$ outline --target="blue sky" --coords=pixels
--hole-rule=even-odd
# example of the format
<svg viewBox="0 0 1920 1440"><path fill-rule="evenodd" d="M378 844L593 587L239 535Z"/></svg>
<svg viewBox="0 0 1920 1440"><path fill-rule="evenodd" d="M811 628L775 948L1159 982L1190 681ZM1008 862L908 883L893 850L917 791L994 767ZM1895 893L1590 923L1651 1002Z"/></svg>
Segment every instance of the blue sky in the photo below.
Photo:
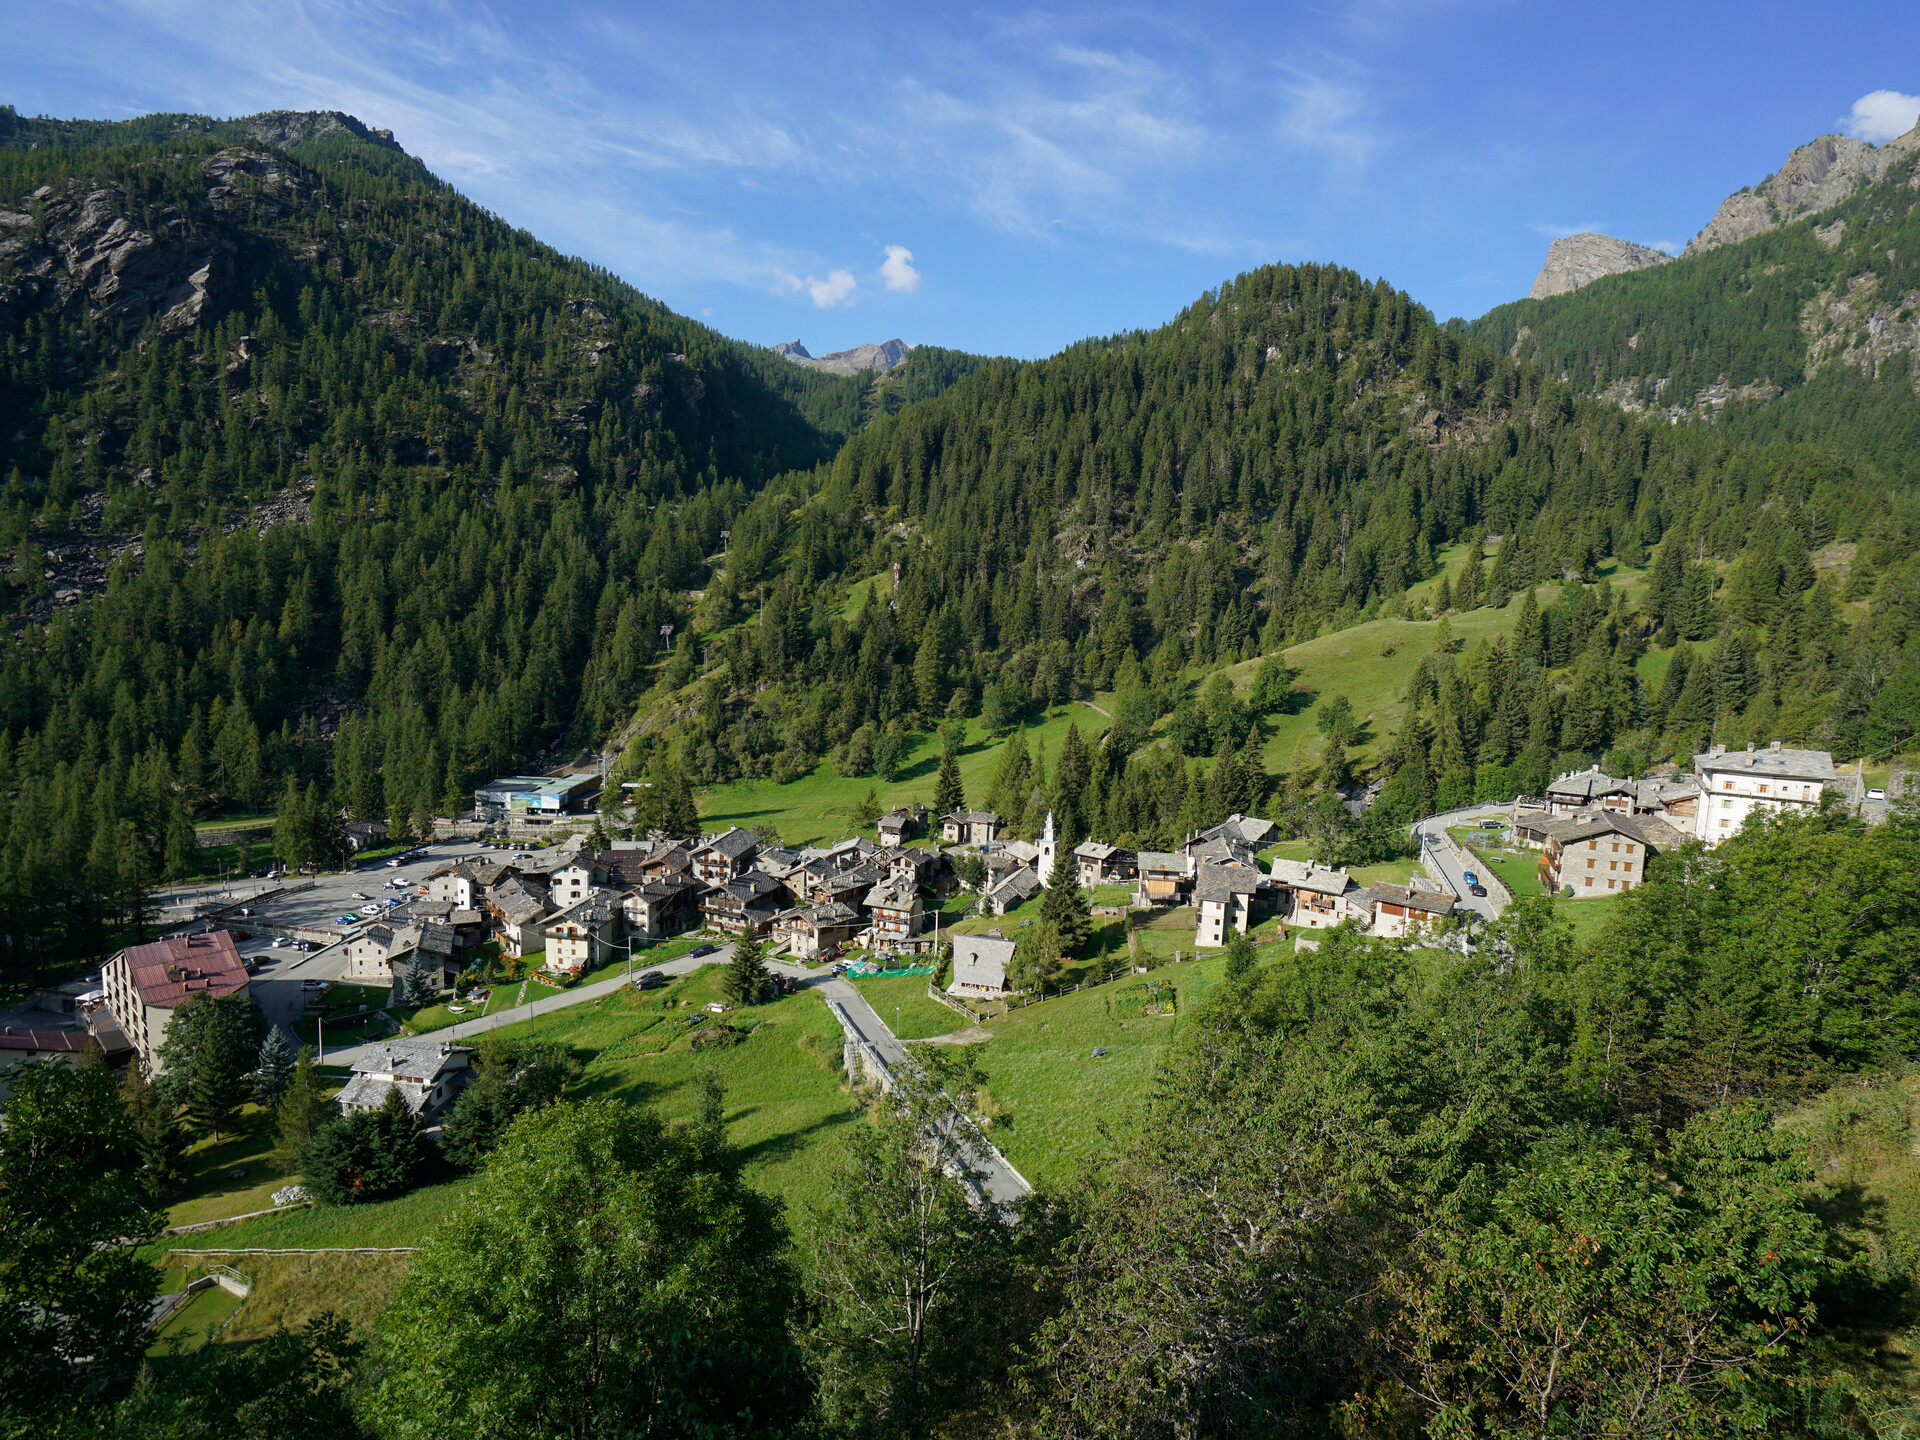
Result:
<svg viewBox="0 0 1920 1440"><path fill-rule="evenodd" d="M0 97L24 112L111 118L172 109L232 116L273 108L341 108L382 127L478 203L736 337L765 344L800 337L814 353L891 338L1022 356L1044 355L1081 336L1158 323L1218 281L1263 262L1330 259L1388 279L1440 314L1473 316L1527 291L1551 236L1592 228L1647 244L1684 245L1726 193L1772 173L1793 145L1834 130L1880 140L1919 109L1920 5L1667 4L1653 9L1434 0L1354 0L1317 4L945 8L838 4L411 3L407 0L82 0L13 6L0 56Z"/></svg>

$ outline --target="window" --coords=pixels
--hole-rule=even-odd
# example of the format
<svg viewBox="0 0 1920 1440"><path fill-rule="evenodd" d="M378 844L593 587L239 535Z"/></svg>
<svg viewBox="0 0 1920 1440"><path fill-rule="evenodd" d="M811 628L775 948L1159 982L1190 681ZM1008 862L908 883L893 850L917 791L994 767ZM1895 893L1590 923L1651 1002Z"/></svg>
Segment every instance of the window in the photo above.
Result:
<svg viewBox="0 0 1920 1440"><path fill-rule="evenodd" d="M1594 882L1592 877L1590 876L1585 878L1585 886L1591 888Z"/></svg>
<svg viewBox="0 0 1920 1440"><path fill-rule="evenodd" d="M1610 878L1607 883L1607 888L1612 891L1616 886L1616 881Z"/></svg>
<svg viewBox="0 0 1920 1440"><path fill-rule="evenodd" d="M1723 782L1723 789L1730 791L1734 788L1733 782L1730 780Z"/></svg>
<svg viewBox="0 0 1920 1440"><path fill-rule="evenodd" d="M1597 840L1593 841L1589 841L1589 851L1597 851Z"/></svg>
<svg viewBox="0 0 1920 1440"><path fill-rule="evenodd" d="M1612 843L1612 852L1617 854L1620 850L1620 846L1618 842Z"/></svg>
<svg viewBox="0 0 1920 1440"><path fill-rule="evenodd" d="M1763 794L1768 793L1768 786L1764 784L1758 785L1758 793Z"/></svg>
<svg viewBox="0 0 1920 1440"><path fill-rule="evenodd" d="M1626 853L1630 855L1634 853L1634 846L1632 843L1628 843L1626 847Z"/></svg>

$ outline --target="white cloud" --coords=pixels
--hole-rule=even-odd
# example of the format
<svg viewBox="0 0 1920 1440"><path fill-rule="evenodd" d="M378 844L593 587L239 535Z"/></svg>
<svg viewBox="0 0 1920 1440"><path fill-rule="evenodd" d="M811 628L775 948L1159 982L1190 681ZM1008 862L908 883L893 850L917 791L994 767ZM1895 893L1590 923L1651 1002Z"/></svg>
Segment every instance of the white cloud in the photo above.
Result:
<svg viewBox="0 0 1920 1440"><path fill-rule="evenodd" d="M1356 170L1364 166L1381 141L1371 120L1372 99L1361 84L1288 66L1289 79L1281 85L1287 104L1279 126L1283 140L1304 150L1321 152L1334 161Z"/></svg>
<svg viewBox="0 0 1920 1440"><path fill-rule="evenodd" d="M1853 137L1876 144L1882 144L1907 132L1920 118L1920 96L1908 95L1889 88L1868 93L1854 102L1850 115L1840 122Z"/></svg>
<svg viewBox="0 0 1920 1440"><path fill-rule="evenodd" d="M834 270L824 280L809 276L806 281L806 288L816 308L829 308L852 303L857 293L857 285L854 277L848 270Z"/></svg>
<svg viewBox="0 0 1920 1440"><path fill-rule="evenodd" d="M1552 238L1567 238L1575 235L1589 233L1606 233L1605 222L1596 221L1570 225L1534 224L1531 228L1537 232Z"/></svg>
<svg viewBox="0 0 1920 1440"><path fill-rule="evenodd" d="M912 265L913 256L911 251L900 245L886 245L884 249L886 257L878 270L886 290L910 293L916 289L921 277L920 272Z"/></svg>

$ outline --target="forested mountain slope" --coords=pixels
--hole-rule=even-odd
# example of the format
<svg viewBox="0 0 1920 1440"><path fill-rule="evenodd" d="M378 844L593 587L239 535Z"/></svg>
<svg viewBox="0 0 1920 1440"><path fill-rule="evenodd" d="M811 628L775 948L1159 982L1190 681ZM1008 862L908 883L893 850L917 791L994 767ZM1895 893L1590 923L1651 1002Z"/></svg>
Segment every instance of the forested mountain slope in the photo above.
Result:
<svg viewBox="0 0 1920 1440"><path fill-rule="evenodd" d="M1467 333L1565 379L1576 390L1674 420L1715 419L1733 432L1761 440L1817 441L1842 445L1910 483L1920 472L1920 409L1913 358L1920 342L1920 153L1910 148L1888 161L1883 177L1827 208L1741 241L1687 254L1672 263L1595 281L1574 293L1504 305L1466 326Z"/></svg>
<svg viewBox="0 0 1920 1440"><path fill-rule="evenodd" d="M240 139L251 122L58 125L7 118L0 159L0 531L13 633L0 656L0 781L14 805L0 877L10 911L9 944L86 953L98 896L186 863L194 809L262 808L289 783L335 788L362 814L439 810L475 775L624 716L644 685L661 624L673 621L734 513L770 475L823 462L862 415L866 382L812 373L712 332L486 215L383 140L344 126L266 117L291 150Z"/></svg>

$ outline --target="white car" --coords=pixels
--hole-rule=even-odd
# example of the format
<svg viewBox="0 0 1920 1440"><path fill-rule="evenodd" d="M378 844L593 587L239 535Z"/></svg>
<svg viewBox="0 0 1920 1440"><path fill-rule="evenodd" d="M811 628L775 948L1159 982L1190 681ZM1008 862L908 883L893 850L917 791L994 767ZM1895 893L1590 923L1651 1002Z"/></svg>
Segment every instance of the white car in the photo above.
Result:
<svg viewBox="0 0 1920 1440"><path fill-rule="evenodd" d="M370 898L367 894L360 892L353 892L351 898L357 901L364 901Z"/></svg>

